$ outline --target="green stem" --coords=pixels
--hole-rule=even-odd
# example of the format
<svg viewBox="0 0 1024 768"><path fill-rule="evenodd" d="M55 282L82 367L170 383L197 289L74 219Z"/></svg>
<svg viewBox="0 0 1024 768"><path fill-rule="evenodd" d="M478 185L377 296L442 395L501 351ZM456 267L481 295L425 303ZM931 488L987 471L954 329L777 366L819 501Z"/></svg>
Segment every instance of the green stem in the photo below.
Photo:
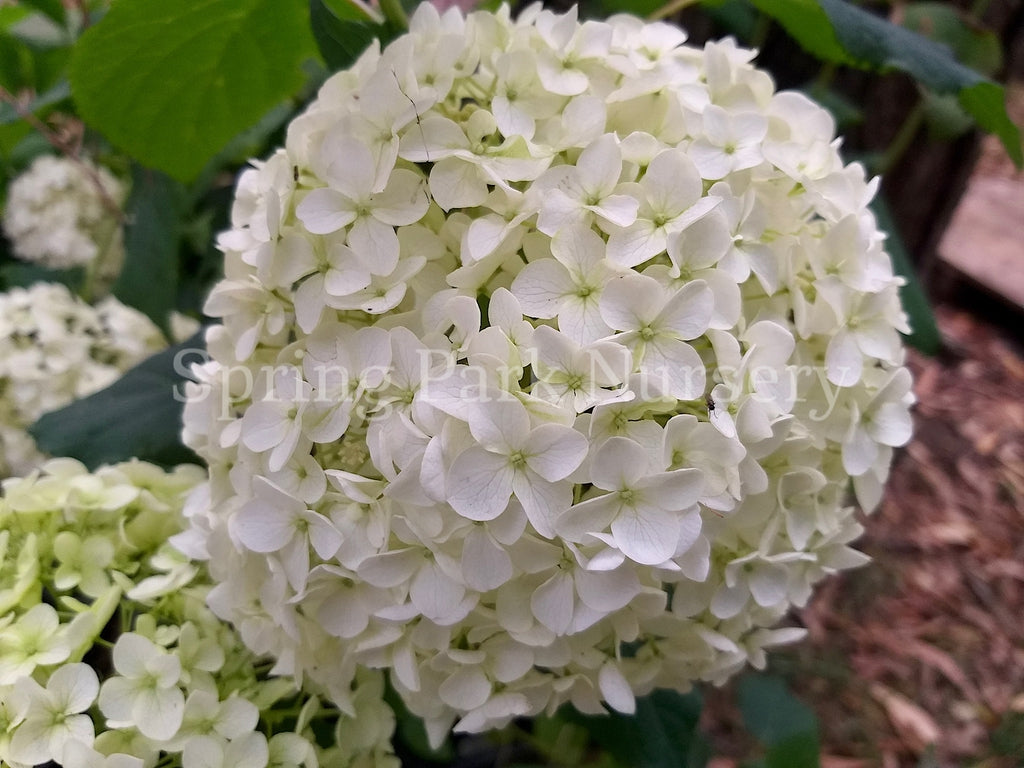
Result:
<svg viewBox="0 0 1024 768"><path fill-rule="evenodd" d="M758 17L751 34L748 46L759 51L765 43L771 31L773 19L766 14L762 13Z"/></svg>
<svg viewBox="0 0 1024 768"><path fill-rule="evenodd" d="M701 0L671 0L667 4L649 14L648 19L653 21L667 18L672 16L690 6L695 4Z"/></svg>
<svg viewBox="0 0 1024 768"><path fill-rule="evenodd" d="M925 110L923 101L918 101L907 116L887 148L875 165L874 172L878 174L885 174L894 168L913 143L925 117Z"/></svg>
<svg viewBox="0 0 1024 768"><path fill-rule="evenodd" d="M400 0L380 0L380 8L385 17L390 24L397 29L402 30L408 30L409 26L409 22L407 14L401 4Z"/></svg>
<svg viewBox="0 0 1024 768"><path fill-rule="evenodd" d="M835 64L828 62L822 64L818 74L815 78L814 83L814 87L824 90L828 88L834 79L837 69Z"/></svg>

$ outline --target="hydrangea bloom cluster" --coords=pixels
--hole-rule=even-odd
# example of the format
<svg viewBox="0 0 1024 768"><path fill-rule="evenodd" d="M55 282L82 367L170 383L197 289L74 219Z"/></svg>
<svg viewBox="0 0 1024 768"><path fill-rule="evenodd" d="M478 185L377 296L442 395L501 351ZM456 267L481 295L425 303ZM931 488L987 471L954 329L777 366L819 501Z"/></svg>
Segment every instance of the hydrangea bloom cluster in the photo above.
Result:
<svg viewBox="0 0 1024 768"><path fill-rule="evenodd" d="M45 155L36 159L26 172L17 177L10 185L3 217L3 230L11 242L16 256L52 269L61 269L101 262L106 272L118 270L124 253L119 213L126 196L124 185L107 169L88 160Z"/></svg>
<svg viewBox="0 0 1024 768"><path fill-rule="evenodd" d="M220 238L227 278L213 290L205 310L223 321L206 335L211 360L197 369L184 435L211 465L208 505L193 509L194 555L210 558L219 615L241 625L250 648L278 656L280 671L322 680L341 707L359 666L381 667L436 741L451 727L472 732L571 703L584 712L633 711L634 697L661 686L685 690L696 680L721 681L748 663L763 665L765 647L800 637L799 628L774 628L792 605L804 605L816 580L867 559L848 546L861 532L847 494L851 479L864 509L876 506L894 447L909 440L911 391L898 332L907 330L892 266L868 203L876 190L860 165L843 165L829 114L798 93L775 92L772 80L731 39L688 48L680 29L620 15L598 23L531 7L513 21L508 10L464 16L423 5L408 34L326 81L317 99L289 128L285 147L241 175L230 230Z"/></svg>
<svg viewBox="0 0 1024 768"><path fill-rule="evenodd" d="M398 765L390 755L391 712L382 701L383 681L379 673L362 673L351 717L343 717L315 693L298 691L293 682L270 674L273 663L247 653L237 633L205 606L211 583L200 565L189 561L167 541L185 527L182 509L186 496L206 475L197 467L184 465L169 473L141 461L114 465L91 473L72 459L53 459L29 477L6 479L0 509L0 763L13 768L55 763L68 768L141 768L156 765L189 768L314 768L318 766ZM317 720L321 741L314 740L311 727Z"/></svg>
<svg viewBox="0 0 1024 768"><path fill-rule="evenodd" d="M41 415L108 386L129 368L167 345L162 333L146 316L109 296L93 306L76 297L63 284L37 283L28 288L15 288L0 295L0 476L29 473L43 459L26 429Z"/></svg>

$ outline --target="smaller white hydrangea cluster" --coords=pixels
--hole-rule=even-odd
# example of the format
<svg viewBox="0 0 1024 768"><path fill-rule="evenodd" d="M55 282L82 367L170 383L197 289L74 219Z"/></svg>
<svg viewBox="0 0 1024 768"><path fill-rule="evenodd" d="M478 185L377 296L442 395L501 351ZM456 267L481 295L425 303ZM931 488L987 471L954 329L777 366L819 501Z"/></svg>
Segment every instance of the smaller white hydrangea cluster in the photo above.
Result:
<svg viewBox="0 0 1024 768"><path fill-rule="evenodd" d="M583 712L634 711L635 698L659 686L685 690L696 680L722 681L747 664L764 665L766 647L801 636L797 628L775 628L792 605L805 605L817 580L867 559L848 546L861 532L849 498L850 479L865 510L877 505L894 448L910 439L911 386L899 334L907 328L884 239L868 206L876 187L859 164L843 165L830 114L798 93L780 92L731 39L688 48L681 30L624 16L584 22L532 6L514 21L507 9L464 16L422 5L404 36L328 80L309 109L291 123L285 147L241 176L231 229L221 237L226 276L207 300L206 312L223 320L206 335L211 360L198 368L185 415L186 439L211 465L208 499L192 508L193 555L210 559L213 610L238 625L250 648L277 656L279 671L321 681L344 708L358 667L388 668L395 687L439 742L451 727L476 732L570 702Z"/></svg>
<svg viewBox="0 0 1024 768"><path fill-rule="evenodd" d="M319 766L398 766L388 745L394 717L382 700L383 680L379 673L362 673L354 698L354 717L343 717L313 693L299 692L292 681L270 675L272 664L247 652L237 634L205 606L210 584L201 565L189 561L167 542L185 526L182 508L186 496L206 475L196 466L182 466L169 473L143 462L124 463L89 473L78 461L54 458L29 477L6 479L0 509L0 764L21 768L52 762L67 768L141 768L158 765L188 768L315 768ZM329 738L314 739L312 725L317 720Z"/></svg>
<svg viewBox="0 0 1024 768"><path fill-rule="evenodd" d="M45 155L36 159L27 171L17 177L9 187L2 221L4 232L11 241L15 256L51 269L64 269L101 262L104 276L119 269L123 256L123 238L119 212L126 198L125 186L109 170L88 160Z"/></svg>
<svg viewBox="0 0 1024 768"><path fill-rule="evenodd" d="M15 288L0 295L0 476L27 473L41 462L42 456L26 429L41 415L108 386L125 371L167 345L162 333L146 316L109 296L94 306L81 300L62 284L37 283L28 288Z"/></svg>

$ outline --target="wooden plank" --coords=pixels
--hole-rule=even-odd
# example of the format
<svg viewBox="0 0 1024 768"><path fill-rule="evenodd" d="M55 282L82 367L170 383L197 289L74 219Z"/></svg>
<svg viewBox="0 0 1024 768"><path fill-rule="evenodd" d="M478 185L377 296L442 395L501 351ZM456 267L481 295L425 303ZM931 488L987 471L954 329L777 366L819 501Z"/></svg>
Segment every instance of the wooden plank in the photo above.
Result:
<svg viewBox="0 0 1024 768"><path fill-rule="evenodd" d="M1018 306L1024 309L1024 179L1016 174L1012 177L998 176L980 176L976 174L971 180L939 245L939 257L966 276Z"/></svg>

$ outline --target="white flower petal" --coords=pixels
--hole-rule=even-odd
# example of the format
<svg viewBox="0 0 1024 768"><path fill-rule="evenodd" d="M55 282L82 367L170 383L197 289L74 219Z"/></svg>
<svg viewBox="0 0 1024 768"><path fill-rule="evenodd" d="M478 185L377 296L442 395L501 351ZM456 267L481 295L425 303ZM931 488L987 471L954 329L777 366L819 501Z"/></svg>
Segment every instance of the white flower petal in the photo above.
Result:
<svg viewBox="0 0 1024 768"><path fill-rule="evenodd" d="M588 452L588 441L582 434L569 427L553 424L545 424L533 430L523 447L527 464L532 470L549 482L556 482L567 477L579 467Z"/></svg>
<svg viewBox="0 0 1024 768"><path fill-rule="evenodd" d="M350 200L333 189L322 188L311 191L299 204L296 209L296 215L310 233L321 235L333 233L345 227L356 219L356 211Z"/></svg>
<svg viewBox="0 0 1024 768"><path fill-rule="evenodd" d="M113 664L118 673L129 678L139 678L145 676L148 672L148 662L153 658L165 652L146 637L132 632L123 633L117 640L112 653Z"/></svg>
<svg viewBox="0 0 1024 768"><path fill-rule="evenodd" d="M98 695L99 687L99 682L95 672L89 665L81 663L64 664L53 672L46 684L46 688L55 698L64 713L75 713L82 712L89 708Z"/></svg>
<svg viewBox="0 0 1024 768"><path fill-rule="evenodd" d="M457 671L445 680L438 688L438 694L441 700L456 710L472 710L483 705L490 696L492 689L491 684L482 670L478 667L467 667Z"/></svg>
<svg viewBox="0 0 1024 768"><path fill-rule="evenodd" d="M413 577L410 587L410 600L425 617L441 624L446 624L458 619L457 613L465 595L465 587L449 578L435 562L426 562Z"/></svg>
<svg viewBox="0 0 1024 768"><path fill-rule="evenodd" d="M863 367L863 357L854 335L845 329L841 329L829 342L826 352L826 363L828 380L835 385L842 387L853 387L861 378Z"/></svg>
<svg viewBox="0 0 1024 768"><path fill-rule="evenodd" d="M601 666L598 677L600 691L606 702L615 710L627 715L633 715L636 710L636 703L634 694L628 682L617 665L614 661L609 661Z"/></svg>
<svg viewBox="0 0 1024 768"><path fill-rule="evenodd" d="M393 272L398 263L399 253L399 241L394 228L370 216L362 216L354 222L348 234L348 244L357 256L361 263L365 264L374 274L387 275Z"/></svg>
<svg viewBox="0 0 1024 768"><path fill-rule="evenodd" d="M500 547L482 526L476 526L466 535L463 545L461 566L463 578L467 586L479 592L487 592L499 587L513 577L514 571L511 559L506 551Z"/></svg>
<svg viewBox="0 0 1024 768"><path fill-rule="evenodd" d="M462 452L452 464L447 477L447 501L459 514L471 520L481 521L494 519L504 510L512 493L514 470L507 456L490 452L475 446Z"/></svg>
<svg viewBox="0 0 1024 768"><path fill-rule="evenodd" d="M530 603L531 609L536 619L558 636L566 634L572 624L574 603L574 589L572 576L567 573L559 572L538 587L531 596Z"/></svg>
<svg viewBox="0 0 1024 768"><path fill-rule="evenodd" d="M647 505L640 505L635 507L623 506L619 514L611 524L611 531L617 547L634 562L649 565L661 564L671 558L675 553L679 536L680 524L678 514Z"/></svg>
<svg viewBox="0 0 1024 768"><path fill-rule="evenodd" d="M542 536L551 539L554 535L554 525L560 514L570 507L572 500L572 487L569 481L550 483L528 469L524 472L517 472L513 479L513 489L524 510L529 521Z"/></svg>
<svg viewBox="0 0 1024 768"><path fill-rule="evenodd" d="M178 687L156 689L146 688L137 690L132 705L132 720L143 735L156 740L167 740L174 736L181 724L184 711L184 696Z"/></svg>
<svg viewBox="0 0 1024 768"><path fill-rule="evenodd" d="M542 259L526 265L516 277L511 286L512 292L519 301L524 313L535 318L552 318L557 314L564 297L573 293L576 287L565 267L557 261L550 259Z"/></svg>
<svg viewBox="0 0 1024 768"><path fill-rule="evenodd" d="M773 607L785 600L788 590L789 571L781 565L769 563L762 563L756 567L750 576L750 588L751 594L756 602L763 607Z"/></svg>

